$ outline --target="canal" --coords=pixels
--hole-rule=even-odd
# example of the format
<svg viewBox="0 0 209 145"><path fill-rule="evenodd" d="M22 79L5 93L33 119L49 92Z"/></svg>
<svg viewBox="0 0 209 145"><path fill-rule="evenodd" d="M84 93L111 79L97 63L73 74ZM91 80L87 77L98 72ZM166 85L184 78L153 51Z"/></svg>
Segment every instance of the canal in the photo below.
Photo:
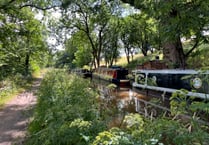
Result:
<svg viewBox="0 0 209 145"><path fill-rule="evenodd" d="M138 113L142 114L146 117L156 117L161 114L170 113L169 106L169 98L166 96L162 94L157 94L154 92L137 89L130 86L124 87L120 87L103 80L99 79L92 79L92 81L94 85L94 87L98 89L100 94L100 102L102 102L102 109L106 109L106 110L110 109L115 110L116 114L120 114L119 117L122 113L122 117L124 114L133 113Z"/></svg>

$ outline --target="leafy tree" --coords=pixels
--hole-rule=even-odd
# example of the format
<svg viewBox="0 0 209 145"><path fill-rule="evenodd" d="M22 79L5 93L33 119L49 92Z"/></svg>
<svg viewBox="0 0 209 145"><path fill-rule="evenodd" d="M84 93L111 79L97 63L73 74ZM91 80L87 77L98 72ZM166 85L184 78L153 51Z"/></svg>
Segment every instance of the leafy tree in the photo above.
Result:
<svg viewBox="0 0 209 145"><path fill-rule="evenodd" d="M42 0L29 1L23 0L2 0L0 3L0 10L5 10L17 8L17 9L21 9L25 7L29 7L38 9L39 10L48 10L59 6L60 4L60 2L56 0L52 0L48 1Z"/></svg>
<svg viewBox="0 0 209 145"><path fill-rule="evenodd" d="M77 67L83 67L84 65L88 65L91 61L92 60L91 56L91 52L90 54L91 50L87 47L88 48L83 47L79 47L77 52L75 54L75 60L73 61L74 65L75 63Z"/></svg>
<svg viewBox="0 0 209 145"><path fill-rule="evenodd" d="M209 45L208 44L206 45L201 45L199 49L193 52L188 59L188 64L191 64L187 67L192 68L201 68L208 69L209 63L208 58L209 54L208 47Z"/></svg>
<svg viewBox="0 0 209 145"><path fill-rule="evenodd" d="M112 66L114 61L118 58L119 54L120 43L119 42L120 38L119 34L120 36L120 23L118 18L112 18L109 23L108 25L107 32L106 34L105 32L104 41L104 45L103 56L107 66Z"/></svg>
<svg viewBox="0 0 209 145"><path fill-rule="evenodd" d="M122 26L121 30L122 28L120 35L121 33L121 37L120 37L123 43L126 56L128 64L130 63L130 56L133 56L134 52L134 40L135 28L131 26L133 25L131 25L132 19L130 17L126 17L122 19Z"/></svg>
<svg viewBox="0 0 209 145"><path fill-rule="evenodd" d="M82 67L85 65L89 65L89 64L92 60L92 56L90 43L89 42L85 34L81 31L79 31L75 33L67 40L66 39L65 46L65 50L61 52L63 53L58 52L57 54L59 54L56 66L62 67L66 65L70 68L78 67Z"/></svg>
<svg viewBox="0 0 209 145"><path fill-rule="evenodd" d="M110 2L102 0L100 1L95 0L91 1L87 1L79 0L80 1L75 1L71 2L67 1L63 3L63 7L65 11L63 13L63 23L65 27L70 28L76 31L83 31L86 36L88 39L91 46L92 52L94 68L100 66L100 62L101 54L104 48L104 36L106 32L107 27L112 15L114 15L116 10L115 7L115 3L117 2Z"/></svg>
<svg viewBox="0 0 209 145"><path fill-rule="evenodd" d="M3 22L1 26L1 45L2 49L0 50L1 52L1 63L3 67L3 71L8 74L17 72L27 74L29 73L29 68L30 58L35 55L34 59L39 60L38 54L42 54L39 52L46 52L46 45L44 41L44 38L42 34L43 27L38 20L35 19L34 16L33 12L28 8L23 8L19 11L15 8L12 9L4 11L4 14L2 14L2 18Z"/></svg>
<svg viewBox="0 0 209 145"><path fill-rule="evenodd" d="M208 26L209 22L208 15L208 9L207 2L203 0L195 1L172 1L162 0L156 1L134 0L133 1L127 0L121 0L124 2L129 3L134 6L147 13L150 17L154 18L158 21L159 25L159 31L161 34L163 51L164 57L167 62L173 62L170 64L174 67L186 68L186 60L191 53L193 51L198 48L198 46L202 43L208 42L208 36L204 35L204 31L208 31ZM188 50L184 50L182 44L181 38L183 37L189 40L194 45Z"/></svg>
<svg viewBox="0 0 209 145"><path fill-rule="evenodd" d="M88 40L88 39L83 31L80 31L76 32L73 36L72 38L71 36L71 41L74 43L69 47L75 47L76 49L75 53L73 54L74 56L73 62L72 63L78 67L83 67L85 65L89 65L91 63L92 59L92 51L91 46ZM69 54L73 52L68 51Z"/></svg>
<svg viewBox="0 0 209 145"><path fill-rule="evenodd" d="M34 1L16 0L4 0L0 2L0 18L1 22L0 27L0 32L1 30L0 37L0 66L1 78L13 74L19 73L27 75L38 66L44 65L46 61L41 60L47 60L47 55L51 54L47 51L46 36L47 33L44 24L39 21L40 20L35 19L35 13L40 10L48 10L59 5L54 1L50 1L38 0Z"/></svg>
<svg viewBox="0 0 209 145"><path fill-rule="evenodd" d="M42 34L42 26L41 26L39 21L34 19L33 16L28 15L30 16L26 18L26 20L25 27L22 28L23 34L23 39L24 37L26 44L25 42L24 48L25 46L25 60L24 64L25 70L25 74L28 74L29 72L30 59L32 55L35 55L37 58L41 53L39 52L43 52L46 51L46 43L44 42L44 38ZM26 13L29 14L29 12ZM35 57L32 58L35 59ZM32 12L31 14L33 15Z"/></svg>
<svg viewBox="0 0 209 145"><path fill-rule="evenodd" d="M159 45L159 41L157 41L154 39L159 37L157 37L156 26L154 19L149 18L145 13L139 12L141 13L135 14L130 16L132 20L130 24L133 30L132 35L133 43L135 47L139 48L144 56L147 56L148 51L154 52L153 51L152 47L155 47L156 43L158 47ZM157 40L159 40L158 38Z"/></svg>
<svg viewBox="0 0 209 145"><path fill-rule="evenodd" d="M64 50L62 51L58 51L57 53L57 57L58 57L56 61L56 67L61 67L68 66L70 68L74 68L76 67L74 63L73 62L75 58L75 54L78 50L78 47L82 39L79 34L79 32L74 34L70 37L70 38L66 40L64 46Z"/></svg>
<svg viewBox="0 0 209 145"><path fill-rule="evenodd" d="M73 68L72 60L71 59L69 53L68 53L65 51L57 51L55 54L55 67L58 68L62 68L67 66L68 67Z"/></svg>

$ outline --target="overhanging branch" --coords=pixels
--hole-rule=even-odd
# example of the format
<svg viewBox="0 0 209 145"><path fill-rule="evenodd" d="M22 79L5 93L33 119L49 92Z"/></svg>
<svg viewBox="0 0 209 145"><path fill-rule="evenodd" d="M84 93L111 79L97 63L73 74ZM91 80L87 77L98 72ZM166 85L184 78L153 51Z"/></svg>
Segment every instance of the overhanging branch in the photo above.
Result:
<svg viewBox="0 0 209 145"><path fill-rule="evenodd" d="M21 8L28 7L35 8L40 10L44 10L43 11L55 8L60 7L56 5L47 7L43 7L33 4L23 4L21 5L17 8L23 9ZM0 6L0 9L5 9L5 10L10 8L11 4L15 2L17 0L10 0L9 2L5 3L4 4Z"/></svg>
<svg viewBox="0 0 209 145"><path fill-rule="evenodd" d="M199 40L196 40L195 44L193 46L185 55L185 57L187 57L191 54L189 53L193 53L191 52L194 51L197 47L199 43Z"/></svg>
<svg viewBox="0 0 209 145"><path fill-rule="evenodd" d="M33 4L25 4L19 7L21 9L25 7L30 7L34 8L45 11L45 10L54 9L52 8L56 8L59 6L54 5L56 6L45 7L41 7Z"/></svg>

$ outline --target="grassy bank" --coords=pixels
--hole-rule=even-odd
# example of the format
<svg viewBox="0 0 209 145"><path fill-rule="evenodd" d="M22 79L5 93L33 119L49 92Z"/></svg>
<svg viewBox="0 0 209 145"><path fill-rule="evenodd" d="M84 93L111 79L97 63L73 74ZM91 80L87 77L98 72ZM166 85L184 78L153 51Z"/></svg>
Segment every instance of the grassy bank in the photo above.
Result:
<svg viewBox="0 0 209 145"><path fill-rule="evenodd" d="M16 76L11 76L7 78L0 82L0 109L2 109L6 103L12 99L17 95L23 92L31 87L33 80L34 80L39 77L40 77L41 73L45 73L47 70L48 69L43 69L45 70L38 71L33 74L29 77L25 77L20 74L14 75Z"/></svg>

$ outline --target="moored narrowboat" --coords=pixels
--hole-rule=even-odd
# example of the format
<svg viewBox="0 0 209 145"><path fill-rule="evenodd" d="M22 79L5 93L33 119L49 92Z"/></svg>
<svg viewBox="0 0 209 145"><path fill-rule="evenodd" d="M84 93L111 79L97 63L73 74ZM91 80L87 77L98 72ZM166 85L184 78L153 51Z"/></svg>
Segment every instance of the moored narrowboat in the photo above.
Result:
<svg viewBox="0 0 209 145"><path fill-rule="evenodd" d="M84 78L92 78L92 72L87 69L80 68L76 68L76 69L71 70L71 73L74 73L78 75L83 77Z"/></svg>
<svg viewBox="0 0 209 145"><path fill-rule="evenodd" d="M162 70L135 70L132 72L134 76L134 81L132 84L133 87L148 90L154 90L160 92L169 93L173 93L179 90L184 89L188 91L187 96L192 96L203 99L207 99L208 101L209 95L209 71L205 71L187 70L174 70L164 69Z"/></svg>
<svg viewBox="0 0 209 145"><path fill-rule="evenodd" d="M108 68L106 67L100 67L94 70L93 75L93 77L105 80L115 84L119 86L129 86L130 84L130 82L128 78L127 80L128 71L127 69L117 66L117 67L115 66L113 67Z"/></svg>

